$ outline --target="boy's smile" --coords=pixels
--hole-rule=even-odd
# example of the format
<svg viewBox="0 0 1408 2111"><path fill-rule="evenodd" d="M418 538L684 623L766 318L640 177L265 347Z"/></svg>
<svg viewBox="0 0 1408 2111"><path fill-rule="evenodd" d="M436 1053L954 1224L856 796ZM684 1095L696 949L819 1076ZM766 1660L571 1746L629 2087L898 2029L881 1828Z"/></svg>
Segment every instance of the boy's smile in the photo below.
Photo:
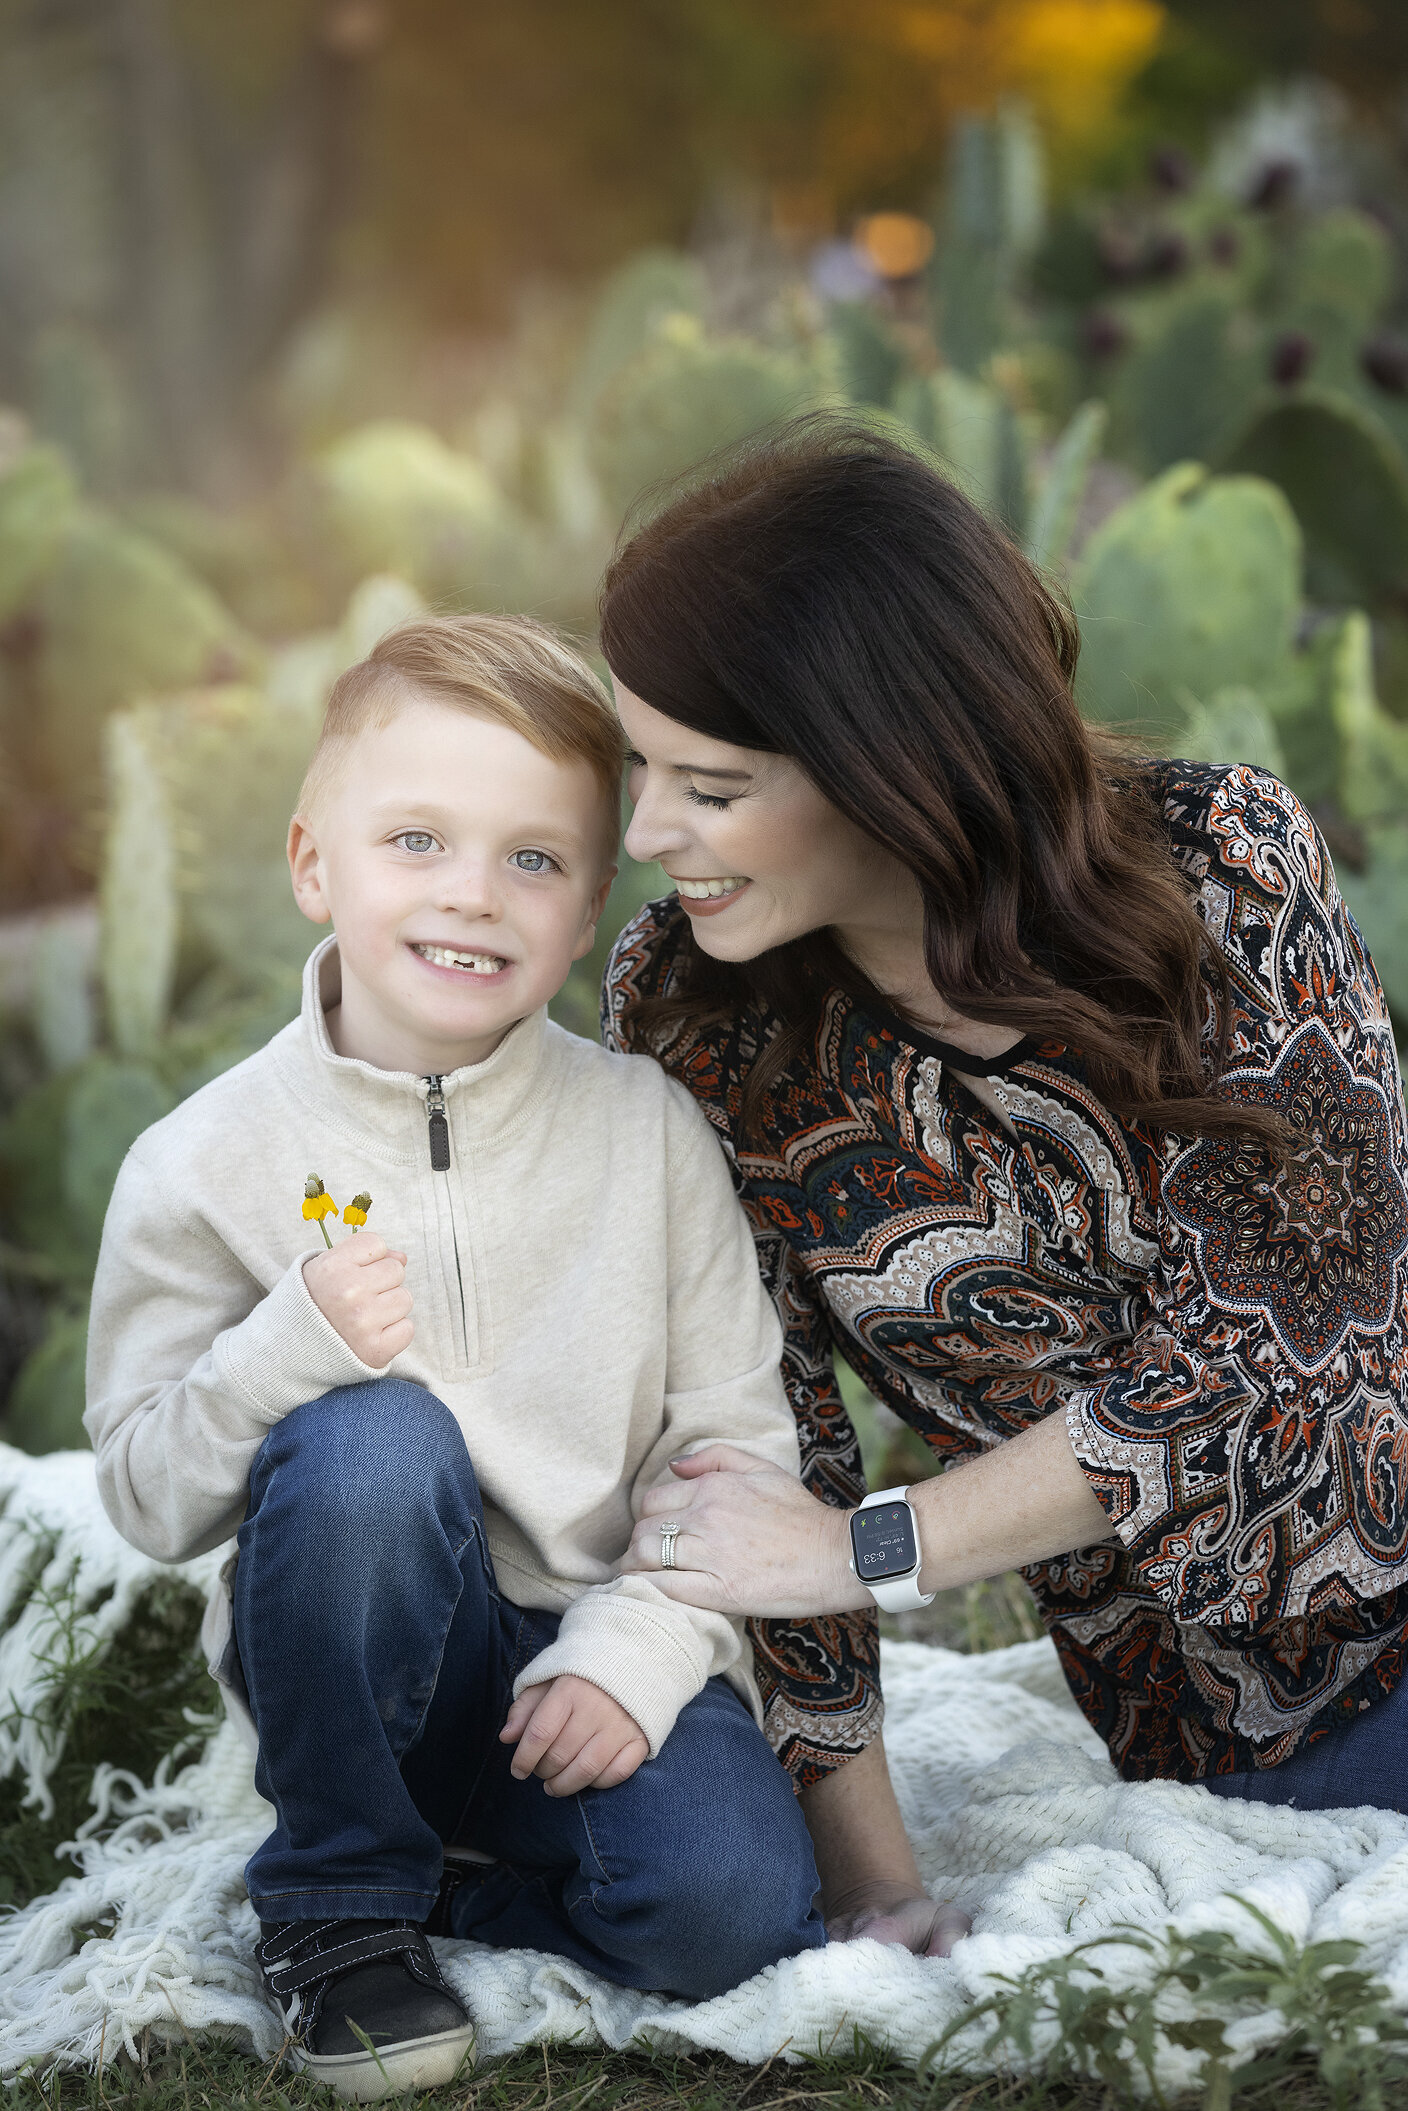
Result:
<svg viewBox="0 0 1408 2111"><path fill-rule="evenodd" d="M551 759L508 725L409 690L390 723L358 732L312 812L294 817L288 851L295 894L305 915L335 925L342 970L342 1000L327 1022L336 1049L385 1070L436 1076L485 1059L513 1025L557 993L575 961L589 951L614 868L602 868L602 790L585 761Z"/></svg>

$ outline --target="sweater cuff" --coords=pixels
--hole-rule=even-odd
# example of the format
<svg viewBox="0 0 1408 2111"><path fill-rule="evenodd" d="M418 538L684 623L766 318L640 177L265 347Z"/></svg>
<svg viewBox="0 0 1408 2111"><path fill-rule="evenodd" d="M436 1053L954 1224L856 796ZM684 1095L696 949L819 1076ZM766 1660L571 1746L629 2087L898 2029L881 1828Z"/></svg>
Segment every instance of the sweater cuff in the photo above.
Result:
<svg viewBox="0 0 1408 2111"><path fill-rule="evenodd" d="M513 1685L514 1700L526 1688L572 1674L600 1688L626 1710L646 1737L651 1759L657 1756L683 1707L702 1690L710 1673L710 1648L687 1623L670 1618L671 1608L655 1609L608 1586L586 1592L566 1609L556 1639L524 1668Z"/></svg>
<svg viewBox="0 0 1408 2111"><path fill-rule="evenodd" d="M295 1408L338 1387L375 1380L387 1375L358 1358L312 1299L302 1275L308 1254L300 1255L274 1287L243 1321L217 1338L212 1355L217 1375L237 1387L262 1422L272 1426Z"/></svg>

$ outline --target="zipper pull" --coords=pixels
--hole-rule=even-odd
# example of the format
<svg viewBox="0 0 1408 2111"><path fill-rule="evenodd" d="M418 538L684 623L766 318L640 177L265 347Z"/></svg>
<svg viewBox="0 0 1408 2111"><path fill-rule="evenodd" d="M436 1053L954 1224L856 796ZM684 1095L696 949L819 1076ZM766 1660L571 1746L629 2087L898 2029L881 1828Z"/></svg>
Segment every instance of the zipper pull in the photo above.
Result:
<svg viewBox="0 0 1408 2111"><path fill-rule="evenodd" d="M451 1161L449 1128L443 1093L441 1076L427 1077L427 1104L430 1162L432 1170L442 1172L450 1170Z"/></svg>

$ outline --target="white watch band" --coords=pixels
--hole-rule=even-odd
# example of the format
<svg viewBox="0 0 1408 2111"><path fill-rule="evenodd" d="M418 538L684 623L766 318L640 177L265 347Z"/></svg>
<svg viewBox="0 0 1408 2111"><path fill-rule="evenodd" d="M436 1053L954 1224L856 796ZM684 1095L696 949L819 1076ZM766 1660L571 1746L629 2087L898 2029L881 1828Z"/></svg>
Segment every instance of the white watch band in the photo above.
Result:
<svg viewBox="0 0 1408 2111"><path fill-rule="evenodd" d="M881 1609L893 1613L921 1608L931 1603L935 1594L922 1592L919 1581L922 1570L922 1551L919 1547L918 1521L913 1505L909 1503L906 1485L868 1494L858 1507L862 1509L897 1501L904 1502L910 1513L919 1560L915 1570L906 1576L869 1583L865 1586Z"/></svg>

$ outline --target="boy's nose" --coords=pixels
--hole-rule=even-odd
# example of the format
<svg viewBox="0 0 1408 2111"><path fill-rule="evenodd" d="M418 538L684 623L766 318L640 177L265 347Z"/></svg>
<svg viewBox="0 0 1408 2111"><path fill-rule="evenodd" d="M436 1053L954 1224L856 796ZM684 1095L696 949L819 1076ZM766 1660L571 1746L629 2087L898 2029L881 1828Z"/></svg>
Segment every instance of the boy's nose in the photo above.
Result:
<svg viewBox="0 0 1408 2111"><path fill-rule="evenodd" d="M501 897L493 875L482 864L467 864L442 871L438 906L448 912L478 918L497 918L500 912Z"/></svg>

